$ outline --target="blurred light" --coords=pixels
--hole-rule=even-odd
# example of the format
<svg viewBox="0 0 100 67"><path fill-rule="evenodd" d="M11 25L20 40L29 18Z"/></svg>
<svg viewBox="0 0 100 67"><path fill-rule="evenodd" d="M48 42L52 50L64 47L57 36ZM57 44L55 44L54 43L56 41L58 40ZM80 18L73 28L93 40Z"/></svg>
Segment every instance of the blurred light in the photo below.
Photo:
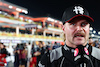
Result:
<svg viewBox="0 0 100 67"><path fill-rule="evenodd" d="M21 11L21 9L20 8L16 8L17 11Z"/></svg>
<svg viewBox="0 0 100 67"><path fill-rule="evenodd" d="M12 40L13 43L21 43L21 41L19 40Z"/></svg>
<svg viewBox="0 0 100 67"><path fill-rule="evenodd" d="M9 43L10 41L11 40L3 39L0 41L3 43Z"/></svg>
<svg viewBox="0 0 100 67"><path fill-rule="evenodd" d="M22 10L22 12L24 12L26 14L29 12L25 10Z"/></svg>
<svg viewBox="0 0 100 67"><path fill-rule="evenodd" d="M91 32L93 29L91 26L90 28Z"/></svg>
<svg viewBox="0 0 100 67"><path fill-rule="evenodd" d="M52 24L49 24L49 26L52 26Z"/></svg>
<svg viewBox="0 0 100 67"><path fill-rule="evenodd" d="M62 22L58 22L61 24L62 24Z"/></svg>
<svg viewBox="0 0 100 67"><path fill-rule="evenodd" d="M96 31L93 31L93 33L96 33Z"/></svg>
<svg viewBox="0 0 100 67"><path fill-rule="evenodd" d="M91 34L91 37L94 37L94 34Z"/></svg>
<svg viewBox="0 0 100 67"><path fill-rule="evenodd" d="M33 21L29 19L28 21L31 22Z"/></svg>
<svg viewBox="0 0 100 67"><path fill-rule="evenodd" d="M0 11L0 15L2 12L3 11Z"/></svg>
<svg viewBox="0 0 100 67"><path fill-rule="evenodd" d="M53 19L49 17L47 20L53 22L54 22L54 19Z"/></svg>
<svg viewBox="0 0 100 67"><path fill-rule="evenodd" d="M55 20L55 23L57 23L57 20Z"/></svg>
<svg viewBox="0 0 100 67"><path fill-rule="evenodd" d="M9 8L13 8L13 6L9 6Z"/></svg>
<svg viewBox="0 0 100 67"><path fill-rule="evenodd" d="M23 20L23 17L20 17L21 20Z"/></svg>
<svg viewBox="0 0 100 67"><path fill-rule="evenodd" d="M100 36L100 31L98 33Z"/></svg>

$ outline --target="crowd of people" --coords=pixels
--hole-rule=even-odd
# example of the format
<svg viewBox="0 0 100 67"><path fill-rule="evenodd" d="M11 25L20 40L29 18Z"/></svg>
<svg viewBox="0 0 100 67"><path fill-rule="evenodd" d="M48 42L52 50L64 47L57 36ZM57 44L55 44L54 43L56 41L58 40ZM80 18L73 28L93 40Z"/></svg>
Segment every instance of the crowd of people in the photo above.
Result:
<svg viewBox="0 0 100 67"><path fill-rule="evenodd" d="M89 44L94 47L100 48L100 45L99 40L92 40L94 39L90 37L89 40Z"/></svg>
<svg viewBox="0 0 100 67"><path fill-rule="evenodd" d="M37 67L38 64L42 56L46 53L48 53L52 50L62 46L61 44L56 42L54 43L47 42L45 45L43 42L44 41L39 41L37 45L36 42L33 42L32 45L29 41L29 43L25 43L17 44L15 47L13 46L8 45L10 46L6 46L2 43L0 43L0 67L2 66L3 67L3 66L6 67L4 66L9 67ZM88 42L89 42L90 45L95 47L100 48L100 44L98 40L92 41L94 40L90 37Z"/></svg>
<svg viewBox="0 0 100 67"><path fill-rule="evenodd" d="M43 55L48 52L61 46L61 44L56 42L54 43L49 42L45 43L43 41L39 41L37 45L36 42L33 42L32 45L29 41L29 43L24 43L18 44L15 46L10 46L12 45L7 46L2 43L0 43L0 67L2 66L3 67L3 66L6 67L4 66L9 67L37 67L38 64L42 56Z"/></svg>

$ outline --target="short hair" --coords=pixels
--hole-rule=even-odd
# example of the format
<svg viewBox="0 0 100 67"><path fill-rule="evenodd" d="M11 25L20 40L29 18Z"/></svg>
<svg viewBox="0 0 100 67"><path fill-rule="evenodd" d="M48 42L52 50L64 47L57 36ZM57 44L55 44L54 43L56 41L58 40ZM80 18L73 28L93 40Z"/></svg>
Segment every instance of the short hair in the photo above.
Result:
<svg viewBox="0 0 100 67"><path fill-rule="evenodd" d="M43 44L42 40L41 42L40 40L39 43Z"/></svg>
<svg viewBox="0 0 100 67"><path fill-rule="evenodd" d="M61 37L65 43L66 39L64 32L63 31Z"/></svg>
<svg viewBox="0 0 100 67"><path fill-rule="evenodd" d="M89 39L92 39L92 37L89 37Z"/></svg>
<svg viewBox="0 0 100 67"><path fill-rule="evenodd" d="M29 42L28 44L30 45L32 43Z"/></svg>
<svg viewBox="0 0 100 67"><path fill-rule="evenodd" d="M0 42L0 44L4 44L2 43Z"/></svg>

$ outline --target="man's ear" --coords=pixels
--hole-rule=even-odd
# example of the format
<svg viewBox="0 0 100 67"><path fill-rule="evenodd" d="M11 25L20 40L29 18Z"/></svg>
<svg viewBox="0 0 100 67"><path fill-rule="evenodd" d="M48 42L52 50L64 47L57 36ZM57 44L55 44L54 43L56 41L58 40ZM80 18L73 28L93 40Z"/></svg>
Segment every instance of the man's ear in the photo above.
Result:
<svg viewBox="0 0 100 67"><path fill-rule="evenodd" d="M62 29L64 33L65 30L65 26L63 24Z"/></svg>

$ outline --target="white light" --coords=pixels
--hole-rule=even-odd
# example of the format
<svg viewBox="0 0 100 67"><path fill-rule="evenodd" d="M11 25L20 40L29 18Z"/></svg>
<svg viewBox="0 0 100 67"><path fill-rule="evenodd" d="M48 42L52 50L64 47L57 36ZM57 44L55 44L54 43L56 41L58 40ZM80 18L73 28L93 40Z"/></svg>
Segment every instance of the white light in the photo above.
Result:
<svg viewBox="0 0 100 67"><path fill-rule="evenodd" d="M29 19L28 21L31 22L33 21Z"/></svg>
<svg viewBox="0 0 100 67"><path fill-rule="evenodd" d="M22 12L24 12L26 14L29 12L25 10L22 10Z"/></svg>
<svg viewBox="0 0 100 67"><path fill-rule="evenodd" d="M49 24L49 26L52 26L52 24Z"/></svg>
<svg viewBox="0 0 100 67"><path fill-rule="evenodd" d="M62 24L62 22L58 22L61 24Z"/></svg>
<svg viewBox="0 0 100 67"><path fill-rule="evenodd" d="M17 11L21 11L21 9L20 8L16 8Z"/></svg>
<svg viewBox="0 0 100 67"><path fill-rule="evenodd" d="M28 21L28 19L25 19L25 21Z"/></svg>
<svg viewBox="0 0 100 67"><path fill-rule="evenodd" d="M55 23L57 23L57 20L55 20Z"/></svg>
<svg viewBox="0 0 100 67"><path fill-rule="evenodd" d="M96 31L93 31L93 33L96 33Z"/></svg>
<svg viewBox="0 0 100 67"><path fill-rule="evenodd" d="M9 8L13 8L13 6L9 6Z"/></svg>
<svg viewBox="0 0 100 67"><path fill-rule="evenodd" d="M53 19L49 17L47 20L53 22L54 22L54 19Z"/></svg>
<svg viewBox="0 0 100 67"><path fill-rule="evenodd" d="M20 17L21 20L23 20L23 17Z"/></svg>
<svg viewBox="0 0 100 67"><path fill-rule="evenodd" d="M100 35L100 32L97 33Z"/></svg>
<svg viewBox="0 0 100 67"><path fill-rule="evenodd" d="M0 15L2 12L3 11L0 11Z"/></svg>
<svg viewBox="0 0 100 67"><path fill-rule="evenodd" d="M93 29L91 26L90 28L91 32Z"/></svg>
<svg viewBox="0 0 100 67"><path fill-rule="evenodd" d="M91 37L94 37L94 34L91 34Z"/></svg>

